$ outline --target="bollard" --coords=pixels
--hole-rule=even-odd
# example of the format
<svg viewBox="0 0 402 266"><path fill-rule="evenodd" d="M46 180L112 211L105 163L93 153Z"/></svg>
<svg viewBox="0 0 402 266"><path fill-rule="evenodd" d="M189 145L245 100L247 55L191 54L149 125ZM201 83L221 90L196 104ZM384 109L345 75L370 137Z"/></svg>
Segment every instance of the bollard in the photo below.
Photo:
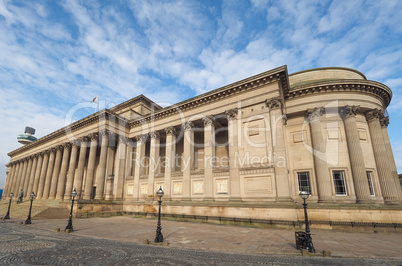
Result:
<svg viewBox="0 0 402 266"><path fill-rule="evenodd" d="M148 245L149 244L149 240L147 239L143 239L143 244Z"/></svg>
<svg viewBox="0 0 402 266"><path fill-rule="evenodd" d="M60 232L60 228L56 228L55 232L56 230L56 232Z"/></svg>

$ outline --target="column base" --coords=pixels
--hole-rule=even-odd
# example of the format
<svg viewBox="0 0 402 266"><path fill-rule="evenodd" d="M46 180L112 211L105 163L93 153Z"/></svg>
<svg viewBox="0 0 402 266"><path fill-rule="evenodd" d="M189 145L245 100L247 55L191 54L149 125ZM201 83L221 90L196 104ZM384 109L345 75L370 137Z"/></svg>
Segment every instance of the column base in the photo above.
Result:
<svg viewBox="0 0 402 266"><path fill-rule="evenodd" d="M207 201L210 202L214 201L214 198L212 197L205 197L204 196L203 201Z"/></svg>
<svg viewBox="0 0 402 266"><path fill-rule="evenodd" d="M400 202L399 199L388 199L390 200L384 199L384 204L395 205L401 204L401 200Z"/></svg>
<svg viewBox="0 0 402 266"><path fill-rule="evenodd" d="M103 200L104 199L103 196L95 196L95 200Z"/></svg>
<svg viewBox="0 0 402 266"><path fill-rule="evenodd" d="M360 199L356 200L356 203L361 204L369 204L373 203L373 200L371 199Z"/></svg>

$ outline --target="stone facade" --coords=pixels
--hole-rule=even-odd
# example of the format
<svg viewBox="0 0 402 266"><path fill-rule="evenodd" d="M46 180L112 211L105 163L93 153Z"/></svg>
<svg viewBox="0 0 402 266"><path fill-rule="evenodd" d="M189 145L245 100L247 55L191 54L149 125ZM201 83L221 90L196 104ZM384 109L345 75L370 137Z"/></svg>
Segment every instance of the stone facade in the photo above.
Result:
<svg viewBox="0 0 402 266"><path fill-rule="evenodd" d="M299 190L308 190L311 194L308 202L317 204L325 212L327 206L338 206L337 212L342 213L342 206L357 202L363 210L367 205L400 204L402 198L397 171L387 131L388 118L383 114L391 99L391 90L383 84L368 80L360 72L345 68L323 68L304 71L288 75L286 65L226 86L168 107L163 108L142 95L108 109L102 110L9 153L11 160L8 167L4 199L12 192L16 195L23 188L26 199L33 190L39 199L69 200L71 191L76 189L80 201L121 202L125 211L145 211L157 198L156 191L161 186L165 193L163 200L169 211L178 213L278 219L298 219ZM401 212L393 210L385 222L401 216Z"/></svg>

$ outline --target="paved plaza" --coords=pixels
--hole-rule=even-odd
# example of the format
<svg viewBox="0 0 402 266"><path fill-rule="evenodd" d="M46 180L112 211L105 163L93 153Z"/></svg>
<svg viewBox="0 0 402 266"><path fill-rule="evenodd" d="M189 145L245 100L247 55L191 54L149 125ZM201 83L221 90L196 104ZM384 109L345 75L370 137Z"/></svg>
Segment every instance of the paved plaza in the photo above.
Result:
<svg viewBox="0 0 402 266"><path fill-rule="evenodd" d="M402 233L369 233L347 232L313 229L313 240L317 253L325 249L332 252L333 258L315 257L302 257L299 251L295 249L294 230L245 227L238 226L162 220L162 232L169 243L168 247L153 244L147 245L143 244L144 238L152 241L155 236L156 220L125 216L121 217L73 219L74 232L69 234L62 232L67 223L67 219L54 219L34 220L31 225L17 224L21 220L13 219L0 222L0 265L165 265L252 265L256 264L297 265L303 264L326 265L402 265ZM61 232L56 232L56 228L60 228Z"/></svg>

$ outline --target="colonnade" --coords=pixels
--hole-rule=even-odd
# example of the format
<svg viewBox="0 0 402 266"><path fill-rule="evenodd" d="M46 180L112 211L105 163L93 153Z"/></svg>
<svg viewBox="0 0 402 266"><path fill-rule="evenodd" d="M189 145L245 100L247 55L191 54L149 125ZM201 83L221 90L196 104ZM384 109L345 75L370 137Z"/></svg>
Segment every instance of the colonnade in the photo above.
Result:
<svg viewBox="0 0 402 266"><path fill-rule="evenodd" d="M384 117L383 112L379 109L373 109L364 113L368 126L380 187L380 191L376 191L377 196L382 197L385 203L399 203L401 199L401 191L399 187L399 182L395 162L392 151L387 130L388 121L388 117ZM357 203L371 203L372 201L364 160L364 157L358 133L358 129L356 121L356 116L361 106L351 106L347 105L339 109L339 113L344 123L352 176L356 197ZM319 202L334 202L332 191L331 182L332 182L325 154L325 149L323 133L321 123L321 117L324 112L324 107L309 109L305 112L310 123L315 168Z"/></svg>

